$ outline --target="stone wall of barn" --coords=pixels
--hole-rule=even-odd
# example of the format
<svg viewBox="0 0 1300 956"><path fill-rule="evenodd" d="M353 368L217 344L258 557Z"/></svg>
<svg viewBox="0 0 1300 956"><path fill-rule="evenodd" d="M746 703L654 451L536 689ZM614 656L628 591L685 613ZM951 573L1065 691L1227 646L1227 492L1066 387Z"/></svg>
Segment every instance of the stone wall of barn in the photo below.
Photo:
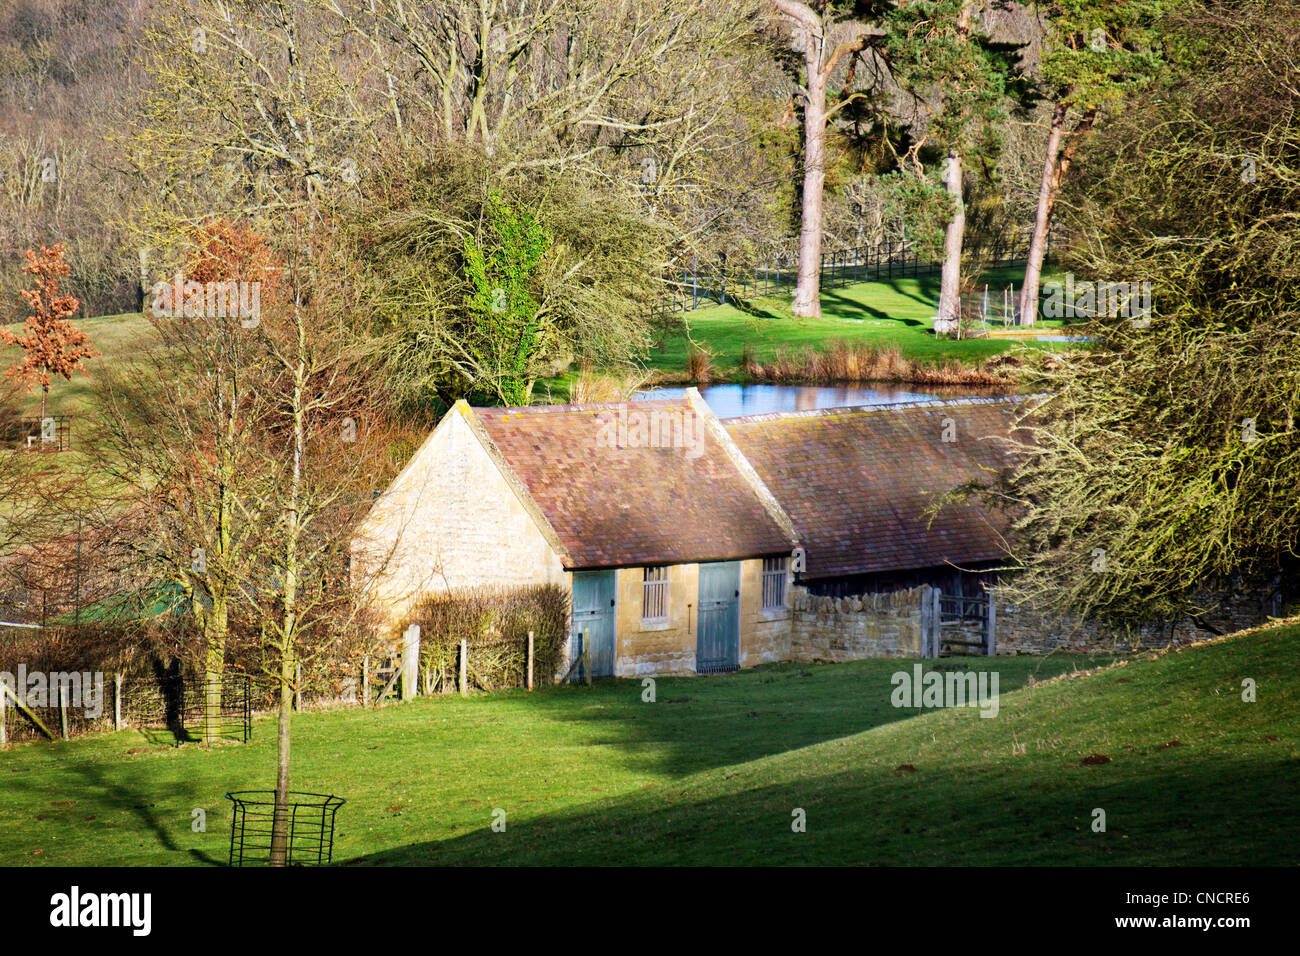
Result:
<svg viewBox="0 0 1300 956"><path fill-rule="evenodd" d="M765 611L762 607L762 589L763 559L752 559L741 562L741 581L740 626L741 633L740 667L751 667L761 664L789 660L791 651L792 589L788 573L786 588L786 608Z"/></svg>
<svg viewBox="0 0 1300 956"><path fill-rule="evenodd" d="M669 605L667 621L646 622L642 617L643 569L639 567L622 569L617 572L616 676L627 677L695 674L696 670L696 634L699 570L698 563L669 566ZM766 611L762 610L762 559L741 561L739 614L740 648L739 664L742 668L789 659L791 610L787 609Z"/></svg>
<svg viewBox="0 0 1300 956"><path fill-rule="evenodd" d="M561 561L462 415L453 413L446 416L387 491L380 496L352 542L352 572L354 583L367 589L395 623L421 594L479 586L568 585Z"/></svg>
<svg viewBox="0 0 1300 956"><path fill-rule="evenodd" d="M930 625L925 606L933 589L923 586L905 590L840 597L818 597L801 587L791 588L790 660L801 662L925 656L924 629ZM1029 606L1010 603L1001 587L991 588L995 603L995 653L1004 655L1107 650L1125 651L1159 648L1174 644L1189 643L1263 623L1269 615L1281 613L1271 595L1251 592L1233 593L1218 599L1219 608L1202 620L1214 627L1214 631L1188 619L1126 630L1078 620L1077 616L1054 614ZM941 638L983 639L979 627L943 627ZM981 653L953 645L944 649L949 653Z"/></svg>
<svg viewBox="0 0 1300 956"><path fill-rule="evenodd" d="M810 595L806 588L796 586L791 589L790 659L797 662L842 661L863 658L892 658L921 657L923 652L924 601L932 589L924 586L888 593L878 593L835 598Z"/></svg>
<svg viewBox="0 0 1300 956"><path fill-rule="evenodd" d="M617 598L615 675L622 677L634 677L691 674L695 673L696 653L695 640L691 633L691 616L698 589L698 563L668 566L669 590L667 621L645 622L642 615L644 569L640 567L620 569L617 573Z"/></svg>

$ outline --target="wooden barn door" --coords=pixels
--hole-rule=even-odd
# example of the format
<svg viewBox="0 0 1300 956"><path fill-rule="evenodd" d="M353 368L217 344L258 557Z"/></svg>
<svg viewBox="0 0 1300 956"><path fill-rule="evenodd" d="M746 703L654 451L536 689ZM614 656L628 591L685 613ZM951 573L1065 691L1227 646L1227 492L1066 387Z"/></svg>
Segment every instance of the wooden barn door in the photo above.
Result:
<svg viewBox="0 0 1300 956"><path fill-rule="evenodd" d="M571 634L571 653L574 659L582 652L584 639L589 643L592 678L610 677L614 676L615 648L615 572L574 573L572 588L573 628ZM578 676L582 680L585 676L580 669Z"/></svg>
<svg viewBox="0 0 1300 956"><path fill-rule="evenodd" d="M697 672L703 674L733 671L739 668L739 606L740 562L714 562L699 565L699 596L697 650Z"/></svg>

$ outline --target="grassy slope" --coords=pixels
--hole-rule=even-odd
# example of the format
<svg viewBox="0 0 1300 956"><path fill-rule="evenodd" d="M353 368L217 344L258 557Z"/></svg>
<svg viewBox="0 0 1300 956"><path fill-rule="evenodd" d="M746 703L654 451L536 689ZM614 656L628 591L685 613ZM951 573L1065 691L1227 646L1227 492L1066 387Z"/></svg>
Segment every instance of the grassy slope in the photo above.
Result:
<svg viewBox="0 0 1300 956"><path fill-rule="evenodd" d="M792 319L789 301L761 300L756 303L752 314L730 305L712 306L685 313L687 332L664 339L648 358L648 365L664 372L684 369L691 342L714 355L715 364L727 369L738 365L746 343L760 362L771 359L778 351L820 347L836 339L878 346L897 346L904 356L929 363L951 360L971 362L1007 351L1018 344L1004 340L952 340L935 338L931 333L939 291L939 275L931 275L858 284L823 292L821 320ZM1024 270L1001 270L986 277L991 290L1022 279Z"/></svg>
<svg viewBox="0 0 1300 956"><path fill-rule="evenodd" d="M91 343L101 354L85 361L85 370L76 374L70 381L59 378L53 380L47 402L47 414L72 414L72 450L53 456L47 455L31 456L28 467L54 467L84 475L86 482L99 482L103 478L87 453L98 408L95 384L98 376L107 368L121 369L123 363L129 363L144 345L154 340L155 334L147 319L138 313L73 319L74 324L88 334ZM20 393L14 403L20 414L31 418L39 415L41 394L38 387L24 394ZM21 350L14 346L0 349L0 369L9 369L21 356ZM12 504L0 500L0 521ZM21 334L24 330L23 322L8 326L11 331ZM10 454L1 449L0 454Z"/></svg>
<svg viewBox="0 0 1300 956"><path fill-rule="evenodd" d="M1088 663L1067 657L997 659L973 663L1000 671L1003 695L999 717L981 720L973 710L907 715L889 706L890 674L912 662L868 661L814 667L776 666L722 678L659 680L657 704L641 703L638 681L461 699L424 700L383 710L304 714L295 722L295 786L343 794L336 859L375 863L858 863L1051 864L1296 863L1300 839L1298 668L1293 648L1300 626L1130 662L1097 674L1010 691L1035 671L1040 679ZM131 731L65 743L23 745L0 759L0 862L48 864L163 864L224 862L228 835L227 791L271 784L272 724L262 719L250 746L168 748ZM1240 680L1248 675L1259 683L1259 703L1241 703ZM191 808L207 809L208 832L190 832ZM1108 810L1108 833L1090 832L1093 807ZM808 812L808 833L791 833L791 809ZM490 832L491 811L507 810L507 832ZM1079 766L1090 752L1111 757L1103 766Z"/></svg>

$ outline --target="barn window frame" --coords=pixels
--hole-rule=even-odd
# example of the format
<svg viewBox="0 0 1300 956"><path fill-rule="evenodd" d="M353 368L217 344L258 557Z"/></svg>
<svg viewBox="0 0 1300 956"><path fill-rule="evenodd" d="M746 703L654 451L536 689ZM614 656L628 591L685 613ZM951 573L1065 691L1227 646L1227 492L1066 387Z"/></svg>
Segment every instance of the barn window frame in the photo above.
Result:
<svg viewBox="0 0 1300 956"><path fill-rule="evenodd" d="M661 624L668 621L670 612L670 582L669 565L643 567L642 598L642 622L648 624Z"/></svg>
<svg viewBox="0 0 1300 956"><path fill-rule="evenodd" d="M762 610L766 612L783 611L787 609L789 568L789 557L769 557L763 559L761 580Z"/></svg>

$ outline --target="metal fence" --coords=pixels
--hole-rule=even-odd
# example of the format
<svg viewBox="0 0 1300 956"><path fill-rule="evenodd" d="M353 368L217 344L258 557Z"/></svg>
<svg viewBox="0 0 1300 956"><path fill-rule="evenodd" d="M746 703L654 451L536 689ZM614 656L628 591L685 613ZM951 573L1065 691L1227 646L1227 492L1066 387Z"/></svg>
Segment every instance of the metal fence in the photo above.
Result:
<svg viewBox="0 0 1300 956"><path fill-rule="evenodd" d="M659 321L703 306L789 294L797 285L798 255L793 254L766 261L733 268L728 266L725 255L710 271L685 270L663 278L668 289L651 306L651 318ZM886 242L821 253L820 289L827 290L861 282L887 280L933 274L941 271L941 263L922 259L909 241ZM999 268L1027 262L1029 242L1025 240L1014 243L997 243L990 246L984 259L987 268ZM1062 229L1054 227L1048 234L1046 253L1049 257L1068 240Z"/></svg>
<svg viewBox="0 0 1300 956"><path fill-rule="evenodd" d="M209 720L207 709L208 688L216 684L168 673L161 676L129 676L96 672L57 671L49 673L34 671L7 675L6 689L0 690L0 744L33 739L66 739L80 734L119 730L129 726L174 745L207 738L245 742L252 738L252 718L257 697L262 691L248 674L233 674L221 681L218 704Z"/></svg>
<svg viewBox="0 0 1300 956"><path fill-rule="evenodd" d="M724 304L731 300L773 297L793 291L797 283L798 256L792 255L740 268L728 268L724 260L711 272L686 271L667 280L669 291L657 299L651 310L653 320L665 319L676 313L690 311L705 305ZM938 264L923 261L908 243L886 243L823 253L820 284L823 290L836 288L859 282L918 276L939 270Z"/></svg>
<svg viewBox="0 0 1300 956"><path fill-rule="evenodd" d="M132 724L144 729L162 730L170 733L176 743L203 740L209 737L246 742L252 737L253 697L256 692L250 675L235 675L218 682L176 679L160 682L151 706L137 711L133 716ZM210 688L217 704L210 717L208 713L208 698Z"/></svg>
<svg viewBox="0 0 1300 956"><path fill-rule="evenodd" d="M0 447L31 451L65 451L71 447L72 415L49 415L44 417L20 417L0 425Z"/></svg>

